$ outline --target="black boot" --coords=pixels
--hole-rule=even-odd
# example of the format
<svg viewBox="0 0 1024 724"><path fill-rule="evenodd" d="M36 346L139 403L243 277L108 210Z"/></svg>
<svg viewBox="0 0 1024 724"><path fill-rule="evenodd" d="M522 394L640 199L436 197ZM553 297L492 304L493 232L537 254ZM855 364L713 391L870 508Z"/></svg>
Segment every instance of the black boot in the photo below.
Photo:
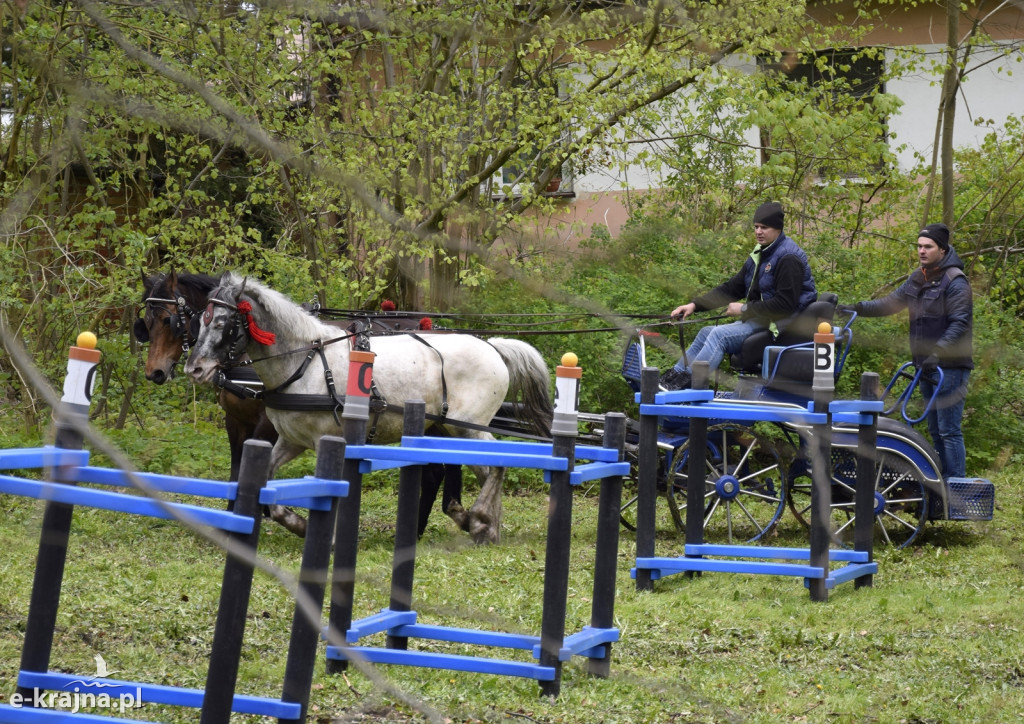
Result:
<svg viewBox="0 0 1024 724"><path fill-rule="evenodd" d="M691 384L691 374L686 371L678 371L673 367L662 374L659 379L659 386L664 391L680 390L690 388Z"/></svg>

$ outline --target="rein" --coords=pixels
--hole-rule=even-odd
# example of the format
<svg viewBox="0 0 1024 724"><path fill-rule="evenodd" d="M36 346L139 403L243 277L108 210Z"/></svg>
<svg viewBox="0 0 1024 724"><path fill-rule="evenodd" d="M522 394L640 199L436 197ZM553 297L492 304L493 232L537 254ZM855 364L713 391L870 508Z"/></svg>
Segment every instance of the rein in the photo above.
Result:
<svg viewBox="0 0 1024 724"><path fill-rule="evenodd" d="M356 316L373 317L380 316L401 319L415 319L426 318L459 321L501 320L525 318L536 319L543 318L543 321L513 323L505 327L477 327L463 328L434 325L433 331L456 332L481 335L522 336L533 336L559 334L579 334L599 332L620 332L643 328L692 323L698 320L675 321L662 314L613 314L591 313L566 314L562 313L506 313L502 314L484 313L390 312L380 314L367 312L363 310L350 310L322 308L315 304L312 308L315 314L327 316ZM610 317L617 317L625 319L657 320L648 324L591 328L559 329L532 329L538 327L589 319L606 319ZM716 317L704 318L699 321L711 321L724 318L728 315L721 315ZM401 334L404 330L394 330L386 333Z"/></svg>
<svg viewBox="0 0 1024 724"><path fill-rule="evenodd" d="M339 413L345 406L345 395L338 394L324 349L326 345L355 338L357 347L369 348L368 336L408 334L437 353L441 366L442 401L441 414L426 413L424 418L439 424L545 442L552 438L514 430L449 418L447 386L444 373L444 359L440 352L420 336L422 330L373 330L357 324L355 330L328 340L317 340L306 346L257 359L238 361L245 349L247 336L263 344L273 344L273 334L258 328L253 320L249 302L241 302L235 305L211 295L202 322L207 325L212 321L214 304L232 310L232 323L224 335L231 339L227 364L223 365L214 382L221 388L240 397L261 400L270 409L304 412L332 412L337 425L341 425ZM674 325L682 336L683 325L723 319L726 315L696 320L665 320L664 315L624 315L630 318L654 319L659 321L633 327L613 327L567 330L531 329L542 324L563 323L575 319L604 317L598 313L572 316L558 315L559 319L547 322L529 322L511 330L433 328L431 332L520 336L547 334L566 334L596 332L621 332L627 329L641 329ZM271 389L258 390L231 379L225 371L249 366L253 363L305 352L306 356L296 370L282 383ZM327 390L326 394L284 393L284 389L305 376L312 361L317 355L321 358ZM386 412L400 413L404 411L404 405L389 403L378 394L375 385L369 408L377 415ZM373 315L364 312L356 318L365 321L375 316L395 318L436 317L451 318L451 315L408 313ZM343 310L317 309L316 314L346 314ZM503 316L518 317L556 316L546 315L513 314ZM491 315L463 315L468 316L495 316Z"/></svg>
<svg viewBox="0 0 1024 724"><path fill-rule="evenodd" d="M725 314L697 319L681 320L665 319L663 315L642 315L646 318L654 318L662 320L640 325L618 326L595 328L581 328L565 330L555 329L538 330L517 328L509 329L489 329L485 328L473 329L434 327L435 331L456 332L481 335L502 336L530 336L579 334L603 332L624 332L670 326L679 328L680 333L684 325L710 322L730 318ZM548 324L544 322L535 324Z"/></svg>

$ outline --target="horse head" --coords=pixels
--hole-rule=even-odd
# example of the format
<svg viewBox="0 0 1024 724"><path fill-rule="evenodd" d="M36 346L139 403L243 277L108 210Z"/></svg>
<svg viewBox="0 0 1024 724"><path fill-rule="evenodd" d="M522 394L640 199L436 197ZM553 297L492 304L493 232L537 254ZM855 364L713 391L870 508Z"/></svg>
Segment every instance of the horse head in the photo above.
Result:
<svg viewBox="0 0 1024 724"><path fill-rule="evenodd" d="M244 356L248 342L251 338L266 344L273 343L273 335L265 332L255 325L252 315L252 303L245 295L246 279L227 271L221 278L220 283L210 294L199 325L193 350L185 367L185 372L191 376L196 383L212 382L220 367L236 363Z"/></svg>
<svg viewBox="0 0 1024 724"><path fill-rule="evenodd" d="M195 337L195 327L198 322L197 308L201 308L205 293L201 275L179 275L172 269L168 274L159 274L147 277L143 274L142 316L135 321L133 332L137 342L150 344L146 365L146 378L157 384L162 384L173 377L174 367Z"/></svg>
<svg viewBox="0 0 1024 724"><path fill-rule="evenodd" d="M174 367L195 340L199 322L199 311L206 306L206 298L217 282L217 278L200 274L179 274L172 270L166 274L158 274L148 277L142 275L144 289L142 303L143 315L134 323L133 332L138 342L150 344L146 365L146 378L158 384L162 384L173 377Z"/></svg>

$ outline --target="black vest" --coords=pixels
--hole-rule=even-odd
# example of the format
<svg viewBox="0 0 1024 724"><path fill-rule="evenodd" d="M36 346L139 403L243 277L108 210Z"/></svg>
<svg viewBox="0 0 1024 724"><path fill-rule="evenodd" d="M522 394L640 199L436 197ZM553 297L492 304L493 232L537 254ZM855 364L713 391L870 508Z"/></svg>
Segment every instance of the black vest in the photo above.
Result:
<svg viewBox="0 0 1024 724"><path fill-rule="evenodd" d="M963 270L956 267L947 267L937 279L927 280L920 269L916 270L907 281L906 298L909 315L909 334L912 356L916 364L933 353L940 354L935 345L950 325L946 307L946 292L953 279L966 276ZM940 366L973 368L971 335L968 327L968 332L956 346L943 351L940 355Z"/></svg>

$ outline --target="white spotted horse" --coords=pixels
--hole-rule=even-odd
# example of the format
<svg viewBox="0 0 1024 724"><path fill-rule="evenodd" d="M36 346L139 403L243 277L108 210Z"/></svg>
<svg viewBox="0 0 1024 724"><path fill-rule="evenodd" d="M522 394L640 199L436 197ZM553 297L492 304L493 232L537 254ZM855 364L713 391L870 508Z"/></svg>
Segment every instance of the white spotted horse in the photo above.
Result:
<svg viewBox="0 0 1024 724"><path fill-rule="evenodd" d="M370 351L376 354L372 379L386 411L399 411L407 400L424 400L428 422L454 436L490 440L494 438L487 426L508 396L521 399L518 412L540 435L549 435L552 412L549 369L537 349L521 341L501 338L484 339L464 333L412 333L368 337ZM227 272L210 296L196 343L184 370L198 383L212 381L223 367L235 364L247 353L268 394L325 395L337 400L336 389L345 389L351 338L335 336L338 329L327 326L280 293L256 281ZM267 413L280 435L271 455L270 473L306 449L315 449L322 435L338 433L337 408L317 411L283 410L268 406ZM504 468L472 466L481 488L470 510L451 505L445 512L478 543L500 541ZM383 413L377 418L375 443L399 442L402 430L402 415ZM270 515L293 531L304 529L305 521L290 510L272 510ZM298 357L318 356L320 364L300 364Z"/></svg>
<svg viewBox="0 0 1024 724"><path fill-rule="evenodd" d="M177 273L173 270L166 274L143 275L142 316L135 321L133 332L138 342L149 344L146 366L146 378L160 386L173 378L176 366L196 341L202 312L207 307L209 294L219 283L218 277L202 274ZM274 445L279 436L266 414L258 376L247 366L231 367L214 381L219 388L218 403L224 411L231 458L230 479L237 480L244 442L250 439L264 440ZM431 509L443 482L442 509L461 506L461 466L433 464L425 466L419 515L418 531L421 536L427 525ZM325 321L339 329L362 324L372 334L419 327L420 321L407 313L386 311L379 313L352 313L342 319Z"/></svg>

